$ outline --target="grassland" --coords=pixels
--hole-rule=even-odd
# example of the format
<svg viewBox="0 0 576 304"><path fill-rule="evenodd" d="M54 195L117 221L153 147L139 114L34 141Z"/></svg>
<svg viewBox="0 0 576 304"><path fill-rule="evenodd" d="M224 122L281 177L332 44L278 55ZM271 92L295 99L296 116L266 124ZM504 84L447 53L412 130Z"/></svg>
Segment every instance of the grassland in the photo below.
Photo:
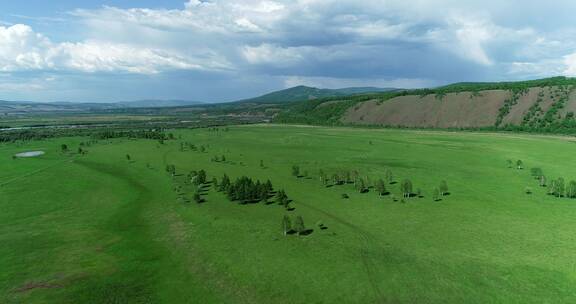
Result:
<svg viewBox="0 0 576 304"><path fill-rule="evenodd" d="M61 143L76 148L85 138L61 138L0 146L0 303L476 303L573 303L576 299L574 253L576 249L576 200L547 196L530 175L530 167L541 167L548 178L576 179L576 169L571 165L576 145L572 138L521 135L377 130L264 125L235 127L217 132L205 129L173 131L178 139L160 145L157 141L116 139L93 144L85 156L61 154ZM237 204L228 201L223 194L209 188L202 204L182 202L176 189L182 186L182 174L203 168L210 177L246 175L258 179L271 179L276 189L284 189L293 200L293 212L275 204ZM409 177L423 192L423 198L412 198L403 203L371 193L358 194L351 185L324 187L317 178L320 169L330 173L342 170L357 170L375 180L390 168L398 181ZM280 225L283 215L301 215L313 233L307 236L282 236ZM434 203L430 193L443 179L448 181L451 194ZM13 153L40 149L48 153L40 158L12 160ZM181 141L207 147L205 153L179 149ZM526 170L509 169L506 164L506 159L523 160ZM308 172L309 178L294 178L290 173L293 164ZM166 164L174 164L179 175L174 178L164 171ZM226 155L227 162L211 162L212 157ZM389 186L394 195L400 196L398 184ZM190 197L189 189L184 186L181 196ZM524 193L526 186L535 189L531 196ZM328 229L318 229L321 221Z"/></svg>

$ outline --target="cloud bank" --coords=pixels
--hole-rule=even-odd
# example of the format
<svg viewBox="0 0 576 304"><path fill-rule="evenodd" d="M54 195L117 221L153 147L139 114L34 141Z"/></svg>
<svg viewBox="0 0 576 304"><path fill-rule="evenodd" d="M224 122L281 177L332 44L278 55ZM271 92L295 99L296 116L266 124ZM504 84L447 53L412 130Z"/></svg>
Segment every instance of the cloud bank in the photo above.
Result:
<svg viewBox="0 0 576 304"><path fill-rule="evenodd" d="M31 25L0 23L0 71L12 73L50 73L62 77L71 73L76 77L99 74L134 75L133 81L155 79L158 87L168 85L178 75L188 85L176 88L175 93L197 99L231 99L263 92L270 89L299 84L323 86L349 86L383 84L408 87L431 86L457 81L475 81L521 79L561 75L576 76L576 43L573 38L576 32L570 12L576 10L576 2L561 0L552 4L517 1L466 1L444 0L432 1L366 0L362 1L344 0L189 0L179 9L121 8L106 6L96 9L79 8L68 13L67 22L80 28L82 36L76 41L54 41L50 33L37 33ZM206 90L208 83L220 85L223 89Z"/></svg>

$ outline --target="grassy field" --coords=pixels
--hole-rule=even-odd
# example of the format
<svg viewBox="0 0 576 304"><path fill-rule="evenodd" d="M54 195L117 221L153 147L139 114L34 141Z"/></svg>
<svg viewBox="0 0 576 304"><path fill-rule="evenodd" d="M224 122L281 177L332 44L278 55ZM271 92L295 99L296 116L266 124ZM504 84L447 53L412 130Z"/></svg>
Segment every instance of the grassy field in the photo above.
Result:
<svg viewBox="0 0 576 304"><path fill-rule="evenodd" d="M151 140L122 140L100 141L84 156L61 154L60 145L64 143L75 149L83 138L64 138L0 146L0 303L575 303L576 200L547 196L530 175L530 167L541 167L548 178L576 179L576 168L571 164L576 147L574 139L517 135L324 128L271 125L232 127L227 132L202 129L173 131L178 139L161 144ZM244 175L263 180L270 179L276 189L284 189L293 200L291 212L276 204L241 204L229 202L224 195L209 187L203 204L187 203L180 199L192 197L186 185L180 195L177 190L188 171L206 169L209 179L227 174L234 178ZM385 169L391 169L397 181L408 178L422 191L424 198L412 198L403 203L388 196L381 198L373 191L359 195L351 185L324 187L317 176L320 168L330 174L340 170L356 170L374 180L384 176ZM282 236L281 223L283 215L302 216L308 228L315 230L308 236ZM448 182L451 194L438 202L432 201L432 191L443 179ZM48 153L38 158L12 160L13 153L40 149ZM181 141L206 146L206 153L179 149ZM506 164L506 159L523 160L526 170L509 169ZM290 175L293 164L308 172L308 178L297 178ZM164 171L167 164L175 164L178 176L172 177ZM401 197L398 184L388 186L396 197ZM227 162L211 162L212 157L226 155ZM527 186L535 190L531 196L523 192ZM320 230L319 221L328 228Z"/></svg>

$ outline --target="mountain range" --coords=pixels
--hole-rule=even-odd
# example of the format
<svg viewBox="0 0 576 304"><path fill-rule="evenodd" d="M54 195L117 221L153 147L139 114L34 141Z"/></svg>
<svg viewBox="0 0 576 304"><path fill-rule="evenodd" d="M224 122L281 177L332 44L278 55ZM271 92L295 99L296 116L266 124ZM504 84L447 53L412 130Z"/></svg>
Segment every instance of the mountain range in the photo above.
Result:
<svg viewBox="0 0 576 304"><path fill-rule="evenodd" d="M93 110L105 110L116 109L181 107L205 105L210 104L201 101L179 100L159 100L152 99L148 100L124 101L109 103L56 102L7 101L0 101L0 113L59 112L81 112ZM303 86L298 86L291 88L277 91L253 98L236 101L231 103L239 103L276 104L332 97L393 91L398 89L386 88L366 87L334 89L325 89Z"/></svg>

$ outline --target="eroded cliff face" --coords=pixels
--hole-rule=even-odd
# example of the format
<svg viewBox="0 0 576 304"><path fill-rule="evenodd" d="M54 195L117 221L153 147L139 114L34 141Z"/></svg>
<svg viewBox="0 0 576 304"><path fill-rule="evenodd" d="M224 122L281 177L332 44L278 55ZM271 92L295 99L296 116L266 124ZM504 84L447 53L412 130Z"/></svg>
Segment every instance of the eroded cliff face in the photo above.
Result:
<svg viewBox="0 0 576 304"><path fill-rule="evenodd" d="M352 106L341 118L342 123L351 124L434 128L465 128L515 125L540 125L544 119L552 119L556 121L564 119L569 112L576 112L576 91L571 87L554 87L533 88L519 92L497 90L474 92L450 93L443 96L431 95L423 96L413 95L396 97L385 101L371 100Z"/></svg>

